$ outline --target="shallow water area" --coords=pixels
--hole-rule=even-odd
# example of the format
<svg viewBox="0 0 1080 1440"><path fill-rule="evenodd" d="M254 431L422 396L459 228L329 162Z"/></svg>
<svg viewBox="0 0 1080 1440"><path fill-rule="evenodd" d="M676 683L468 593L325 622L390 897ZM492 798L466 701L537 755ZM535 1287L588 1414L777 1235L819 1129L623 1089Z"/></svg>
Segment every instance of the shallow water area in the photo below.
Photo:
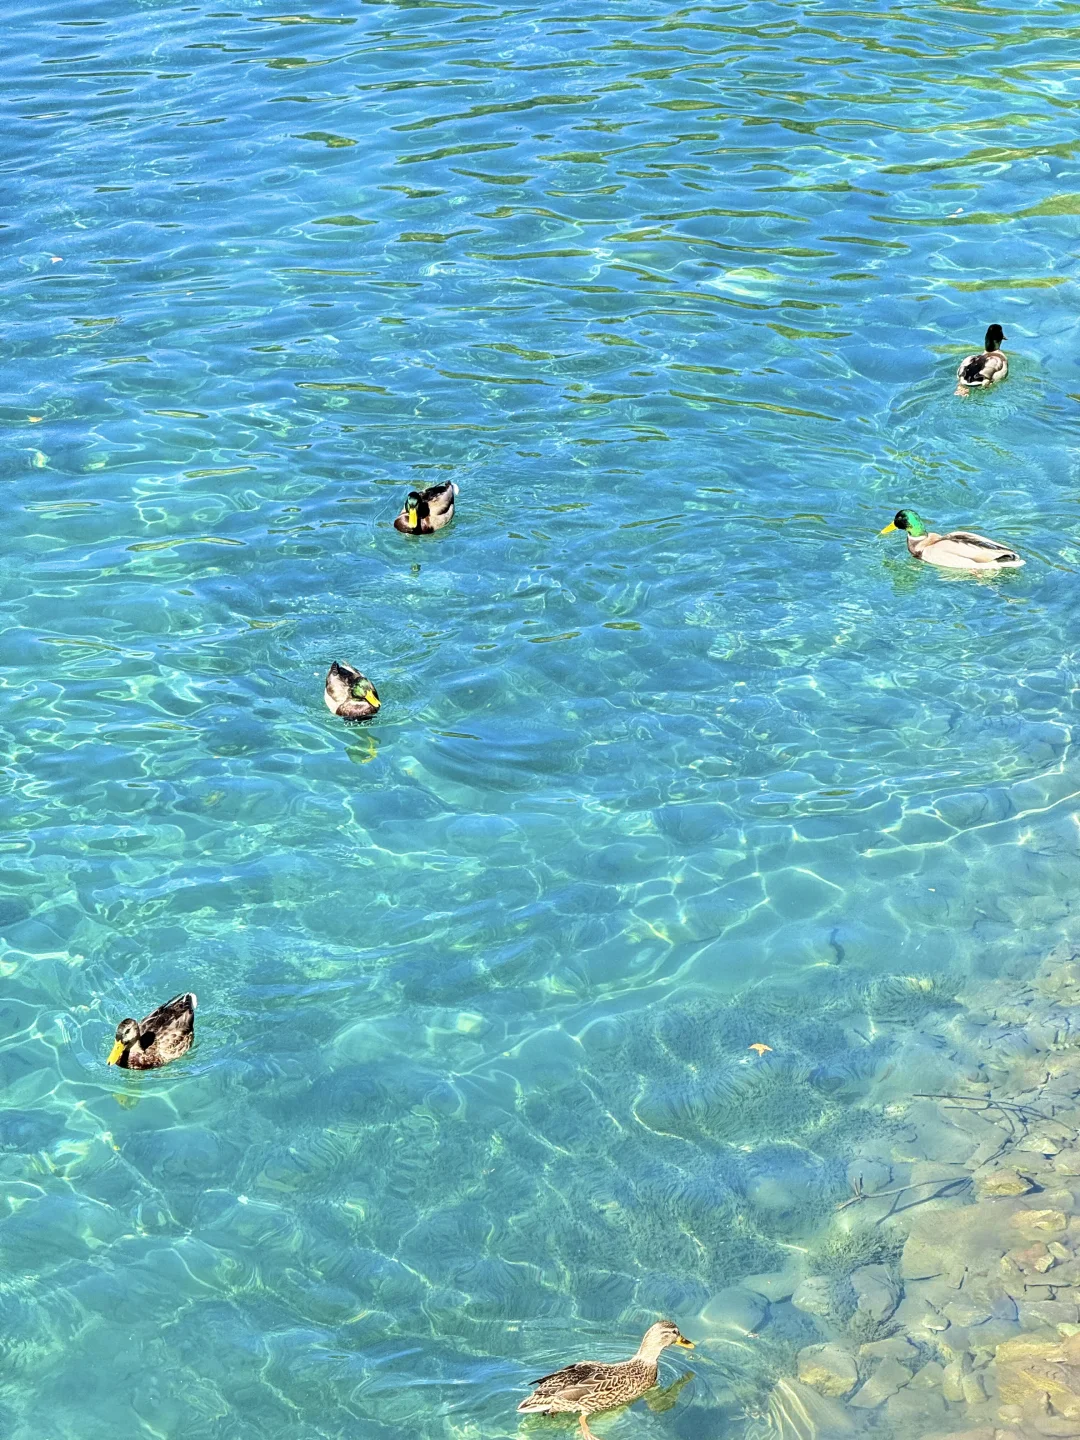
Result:
<svg viewBox="0 0 1080 1440"><path fill-rule="evenodd" d="M199 1440L557 1435L569 1429L514 1413L532 1378L576 1358L623 1358L660 1314L699 1344L660 1363L665 1400L595 1421L598 1434L697 1437L964 1428L935 1404L814 1407L795 1378L807 1345L877 1343L853 1325L851 1274L878 1265L899 1282L907 1235L852 1194L905 1183L953 1141L919 1091L1025 1095L1073 1032L971 1018L1071 954L1076 906L1075 642L1078 171L1071 3L552 5L278 3L12 3L5 14L4 374L3 773L0 843L0 1430L12 1440L184 1435ZM900 506L1017 546L1024 569L987 578L937 573L878 532ZM104 1067L115 1024L187 988L199 993L196 1048L163 1074L129 1075ZM346 728L322 705L323 676L333 658L361 667L384 701L374 722ZM417 541L390 528L407 490L446 479L461 486L454 525ZM953 397L953 372L993 320L1004 326L1011 376L993 393ZM794 1275L840 1287L819 1314L781 1293ZM971 1166L948 1203L972 1204Z"/></svg>

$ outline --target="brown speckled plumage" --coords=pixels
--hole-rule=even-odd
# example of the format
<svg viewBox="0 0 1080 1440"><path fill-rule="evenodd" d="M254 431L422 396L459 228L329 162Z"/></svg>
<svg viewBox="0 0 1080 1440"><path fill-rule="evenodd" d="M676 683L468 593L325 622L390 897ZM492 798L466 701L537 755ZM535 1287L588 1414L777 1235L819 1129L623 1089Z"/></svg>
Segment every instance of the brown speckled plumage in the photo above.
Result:
<svg viewBox="0 0 1080 1440"><path fill-rule="evenodd" d="M518 1411L551 1414L565 1413L578 1415L584 1437L592 1436L585 1418L595 1413L631 1403L645 1395L657 1382L659 1353L669 1345L694 1348L671 1321L659 1321L647 1331L636 1354L629 1360L613 1363L587 1361L571 1364L532 1383L536 1386L533 1393L519 1404Z"/></svg>
<svg viewBox="0 0 1080 1440"><path fill-rule="evenodd" d="M121 1021L116 1030L115 1058L110 1057L110 1062L121 1068L144 1069L159 1068L186 1053L193 1043L194 1017L197 1000L195 993L184 993L173 998L140 1021L129 1018Z"/></svg>

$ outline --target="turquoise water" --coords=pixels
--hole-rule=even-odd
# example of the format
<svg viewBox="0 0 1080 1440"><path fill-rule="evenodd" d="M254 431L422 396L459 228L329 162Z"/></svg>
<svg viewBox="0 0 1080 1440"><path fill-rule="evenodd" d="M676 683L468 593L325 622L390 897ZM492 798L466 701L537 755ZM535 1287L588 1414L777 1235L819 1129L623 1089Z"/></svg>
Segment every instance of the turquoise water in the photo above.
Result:
<svg viewBox="0 0 1080 1440"><path fill-rule="evenodd" d="M945 1061L917 1025L964 981L1032 971L1075 913L1078 299L1073 273L1080 212L1073 4L551 3L280 4L13 3L6 10L3 273L4 705L0 1046L0 1429L14 1440L480 1437L563 1433L513 1412L528 1379L576 1356L620 1357L661 1312L700 1342L672 1408L600 1420L601 1435L737 1436L813 1327L782 1306L753 1341L705 1314L716 1291L823 1242L852 1157L881 1144L886 1113ZM1027 568L989 580L935 573L877 532L900 506L1016 544ZM189 987L200 999L196 1050L164 1075L122 1075L103 1066L115 1023ZM348 730L322 706L322 675L337 657L370 674L385 702L376 723ZM389 525L408 488L449 477L462 489L452 529L408 542ZM998 393L953 399L952 371L994 320L1005 327L1012 374Z"/></svg>

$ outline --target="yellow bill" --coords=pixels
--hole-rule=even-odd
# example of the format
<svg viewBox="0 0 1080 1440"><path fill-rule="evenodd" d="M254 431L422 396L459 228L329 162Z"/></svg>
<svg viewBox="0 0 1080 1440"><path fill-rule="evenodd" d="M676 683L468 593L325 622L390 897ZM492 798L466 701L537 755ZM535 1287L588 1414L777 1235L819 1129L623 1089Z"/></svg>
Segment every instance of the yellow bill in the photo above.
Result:
<svg viewBox="0 0 1080 1440"><path fill-rule="evenodd" d="M418 522L418 511L414 508L410 508L407 512L407 522L409 526L415 528Z"/></svg>
<svg viewBox="0 0 1080 1440"><path fill-rule="evenodd" d="M118 1041L114 1043L108 1057L107 1064L112 1065L116 1064L122 1056L124 1052L124 1047L122 1043Z"/></svg>
<svg viewBox="0 0 1080 1440"><path fill-rule="evenodd" d="M368 703L372 705L376 708L380 708L381 703L374 691L370 690L364 694L363 699Z"/></svg>
<svg viewBox="0 0 1080 1440"><path fill-rule="evenodd" d="M885 535L894 531L898 528L893 522L888 522L890 523L879 532L879 535Z"/></svg>
<svg viewBox="0 0 1080 1440"><path fill-rule="evenodd" d="M684 1348L692 1349L695 1348L694 1342L690 1341L681 1335L678 1340L675 1342L677 1346Z"/></svg>

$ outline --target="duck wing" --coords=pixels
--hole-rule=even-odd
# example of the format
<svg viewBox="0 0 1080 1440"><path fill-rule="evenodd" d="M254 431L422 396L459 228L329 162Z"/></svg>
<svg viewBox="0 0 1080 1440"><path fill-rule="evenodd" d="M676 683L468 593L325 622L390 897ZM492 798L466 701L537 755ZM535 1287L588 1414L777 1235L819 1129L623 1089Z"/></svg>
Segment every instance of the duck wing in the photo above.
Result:
<svg viewBox="0 0 1080 1440"><path fill-rule="evenodd" d="M984 352L964 358L957 370L957 379L966 385L981 386L993 384L1007 373L1007 361L1003 355L998 352Z"/></svg>
<svg viewBox="0 0 1080 1440"><path fill-rule="evenodd" d="M192 1044L197 996L193 993L187 992L173 998L144 1018L139 1025L140 1039L128 1054L129 1068L155 1068L185 1053Z"/></svg>
<svg viewBox="0 0 1080 1440"><path fill-rule="evenodd" d="M600 1362L578 1362L529 1383L536 1387L532 1394L521 1401L518 1407L519 1412L552 1413L572 1411L584 1406L595 1408L591 1403L617 1368Z"/></svg>
<svg viewBox="0 0 1080 1440"><path fill-rule="evenodd" d="M189 1032L193 1031L194 1013L197 1003L197 996L192 992L186 992L175 997L153 1011L140 1022L140 1034L145 1036L147 1031L153 1031L156 1035L167 1029L177 1028Z"/></svg>
<svg viewBox="0 0 1080 1440"><path fill-rule="evenodd" d="M334 661L331 666L326 677L324 699L328 707L335 713L341 705L352 698L353 686L363 678L360 672L348 665Z"/></svg>
<svg viewBox="0 0 1080 1440"><path fill-rule="evenodd" d="M578 1362L567 1366L557 1371L528 1383L538 1387L544 1386L547 1390L557 1389L561 1391L564 1387L571 1386L587 1385L603 1379L613 1367L602 1362Z"/></svg>
<svg viewBox="0 0 1080 1440"><path fill-rule="evenodd" d="M429 519L436 527L440 521L448 522L452 518L457 488L452 482L443 482L422 492L422 499L427 503Z"/></svg>
<svg viewBox="0 0 1080 1440"><path fill-rule="evenodd" d="M1025 563L1015 552L1000 543L972 532L957 531L938 538L929 548L933 550L935 560L975 567L982 565L1019 567Z"/></svg>

